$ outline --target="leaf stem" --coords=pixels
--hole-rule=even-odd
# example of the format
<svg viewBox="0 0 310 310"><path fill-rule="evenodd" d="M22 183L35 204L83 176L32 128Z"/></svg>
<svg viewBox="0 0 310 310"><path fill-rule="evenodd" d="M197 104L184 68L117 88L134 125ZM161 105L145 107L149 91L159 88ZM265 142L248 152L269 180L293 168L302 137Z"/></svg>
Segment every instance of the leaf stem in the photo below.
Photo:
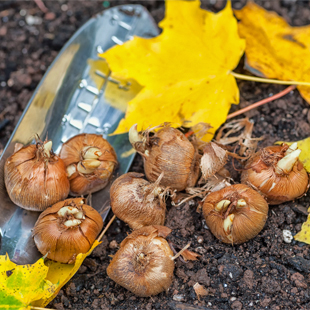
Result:
<svg viewBox="0 0 310 310"><path fill-rule="evenodd" d="M105 228L97 239L99 241L101 240L104 235L115 219L116 217L114 214L113 216L106 226Z"/></svg>
<svg viewBox="0 0 310 310"><path fill-rule="evenodd" d="M53 310L55 309L48 308L44 308L40 307L30 306L31 310Z"/></svg>
<svg viewBox="0 0 310 310"><path fill-rule="evenodd" d="M252 76L245 75L233 72L234 71L230 71L230 74L239 79L253 81L258 82L275 84L288 85L299 85L310 86L310 82L289 81L284 81L272 79L263 78Z"/></svg>
<svg viewBox="0 0 310 310"><path fill-rule="evenodd" d="M291 85L282 91L277 94L274 95L252 104L251 105L237 111L228 115L227 118L228 119L229 119L244 113L255 108L264 104L272 101L276 99L280 98L296 88L296 86L295 85Z"/></svg>

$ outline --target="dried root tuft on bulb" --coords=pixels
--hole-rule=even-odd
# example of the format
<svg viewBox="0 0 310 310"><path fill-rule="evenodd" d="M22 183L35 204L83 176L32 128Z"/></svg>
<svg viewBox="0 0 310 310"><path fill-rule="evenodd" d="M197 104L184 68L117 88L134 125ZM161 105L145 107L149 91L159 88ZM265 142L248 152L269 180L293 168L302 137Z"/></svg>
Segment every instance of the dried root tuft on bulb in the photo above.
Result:
<svg viewBox="0 0 310 310"><path fill-rule="evenodd" d="M74 196L84 195L98 191L104 188L108 184L117 164L117 156L112 146L101 135L91 134L80 134L70 139L66 142L63 145L60 152L60 156L65 163L70 184L70 194Z"/></svg>
<svg viewBox="0 0 310 310"><path fill-rule="evenodd" d="M255 237L263 228L267 219L268 213L268 205L266 201L258 192L246 185L242 184L238 184L236 185L232 185L218 191L210 193L205 199L203 206L203 212L207 225L215 236L224 243L237 244L243 243Z"/></svg>
<svg viewBox="0 0 310 310"><path fill-rule="evenodd" d="M204 180L201 182L205 185L198 187L186 188L186 194L182 192L183 193L174 193L170 195L171 199L171 204L174 206L179 206L186 202L191 200L196 197L202 198L202 202L206 198L208 193L212 192L217 191L231 185L229 181L230 181L230 176L227 170L223 168L219 172L221 173L216 173L216 175L209 177L206 181ZM225 172L224 176L223 177L222 172ZM228 174L227 176L226 171Z"/></svg>
<svg viewBox="0 0 310 310"><path fill-rule="evenodd" d="M169 189L159 185L159 184L163 175L162 173L155 183L149 183L147 180L143 179L143 174L132 172L123 175L116 179L113 183L110 190L110 198L112 211L117 217L127 223L134 230L138 229L144 226L155 225L163 225L165 220L166 207L165 196Z"/></svg>
<svg viewBox="0 0 310 310"><path fill-rule="evenodd" d="M246 159L253 155L257 148L258 142L262 140L265 137L253 138L252 134L254 123L250 121L247 117L243 119L239 119L226 123L222 126L217 135L215 139L218 144L225 145L230 145L236 143L239 145L239 149L238 154Z"/></svg>
<svg viewBox="0 0 310 310"><path fill-rule="evenodd" d="M155 182L163 171L164 175L160 183L161 185L170 187L179 191L181 191L188 187L193 187L196 183L199 176L199 163L201 155L199 155L197 145L193 143L179 130L171 127L167 124L155 127L160 128L157 132L151 133L154 128L138 133L136 124L129 130L129 139L134 148L142 155L144 162L144 169L147 179L151 182Z"/></svg>
<svg viewBox="0 0 310 310"><path fill-rule="evenodd" d="M85 204L86 200L82 198L71 198L57 203L43 212L39 217L34 227L33 232L34 241L39 251L49 259L63 263L73 264L78 254L88 252L103 226L103 220L99 213L91 207Z"/></svg>
<svg viewBox="0 0 310 310"><path fill-rule="evenodd" d="M118 284L124 287L138 296L147 297L158 294L168 289L172 283L174 267L173 253L165 239L172 231L168 228L163 226L153 225L136 230L132 233L120 244L120 248L114 256L107 269L108 276Z"/></svg>
<svg viewBox="0 0 310 310"><path fill-rule="evenodd" d="M298 150L297 143L293 143L290 147L284 143L282 146L269 146L256 153L249 159L241 176L241 182L249 185L255 188L265 196L269 204L275 205L301 197L308 190L309 184L309 176L299 159L301 150Z"/></svg>
<svg viewBox="0 0 310 310"><path fill-rule="evenodd" d="M10 198L15 204L25 209L35 211L43 211L49 206L60 200L64 199L68 196L70 187L66 174L66 170L64 162L52 151L52 141L45 140L43 143L38 136L35 145L22 146L19 142L15 147L15 152L6 161L4 168L4 178L7 191Z"/></svg>

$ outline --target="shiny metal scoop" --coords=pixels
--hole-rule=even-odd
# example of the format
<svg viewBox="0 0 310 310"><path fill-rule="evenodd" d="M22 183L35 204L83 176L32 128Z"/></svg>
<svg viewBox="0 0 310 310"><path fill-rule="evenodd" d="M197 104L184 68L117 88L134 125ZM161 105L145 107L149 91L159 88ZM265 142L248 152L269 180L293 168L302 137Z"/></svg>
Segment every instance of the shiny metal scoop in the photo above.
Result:
<svg viewBox="0 0 310 310"><path fill-rule="evenodd" d="M118 156L119 165L114 177L127 172L132 162L134 155L123 157L121 156L132 148L126 134L108 137L108 134L113 132L124 115L123 111L116 108L117 103L115 98L129 98L134 96L140 88L128 82L117 81L111 78L109 69L104 60L99 60L97 54L102 52L116 44L121 44L134 36L151 37L158 35L158 29L154 21L145 8L139 5L123 5L106 10L91 19L77 31L61 51L48 70L35 91L9 141L0 159L0 254L8 253L11 260L19 264L33 263L42 256L37 250L32 238L32 229L40 213L25 210L18 207L11 201L7 194L4 182L4 166L6 159L13 153L15 142L26 144L33 142L36 133L44 140L46 136L53 141L53 151L58 153L63 143L73 136L80 133L94 133L103 135L113 146ZM109 187L108 187L92 195L92 205L102 216L104 221L109 211ZM93 61L97 61L96 70L92 66Z"/></svg>

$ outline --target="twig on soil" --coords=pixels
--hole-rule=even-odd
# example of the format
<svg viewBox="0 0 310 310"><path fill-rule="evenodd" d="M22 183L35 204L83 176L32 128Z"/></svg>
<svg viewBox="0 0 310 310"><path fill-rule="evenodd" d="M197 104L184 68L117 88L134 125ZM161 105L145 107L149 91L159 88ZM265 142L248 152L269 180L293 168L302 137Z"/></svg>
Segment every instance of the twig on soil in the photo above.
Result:
<svg viewBox="0 0 310 310"><path fill-rule="evenodd" d="M174 256L173 255L172 260L174 260L180 256L190 245L190 243L187 244L187 245Z"/></svg>
<svg viewBox="0 0 310 310"><path fill-rule="evenodd" d="M168 240L168 243L171 249L176 256L178 253L175 249L173 245L172 241ZM179 257L182 262L186 264L187 263L189 263L185 261L182 257L181 255L180 257Z"/></svg>
<svg viewBox="0 0 310 310"><path fill-rule="evenodd" d="M113 216L106 226L105 228L97 239L99 241L101 240L104 235L115 219L116 217L114 214Z"/></svg>
<svg viewBox="0 0 310 310"><path fill-rule="evenodd" d="M43 13L47 13L48 11L47 7L45 5L42 0L34 0L34 1L38 7Z"/></svg>
<svg viewBox="0 0 310 310"><path fill-rule="evenodd" d="M230 74L234 76L234 77L242 80L246 80L258 82L275 84L288 85L299 85L310 86L310 82L291 81L285 81L273 79L261 78L258 77L245 75L233 72L234 71L230 71Z"/></svg>
<svg viewBox="0 0 310 310"><path fill-rule="evenodd" d="M228 115L227 118L228 119L229 119L244 113L255 108L264 104L280 98L296 88L296 86L295 85L291 85L279 93L252 104L250 106L246 107Z"/></svg>

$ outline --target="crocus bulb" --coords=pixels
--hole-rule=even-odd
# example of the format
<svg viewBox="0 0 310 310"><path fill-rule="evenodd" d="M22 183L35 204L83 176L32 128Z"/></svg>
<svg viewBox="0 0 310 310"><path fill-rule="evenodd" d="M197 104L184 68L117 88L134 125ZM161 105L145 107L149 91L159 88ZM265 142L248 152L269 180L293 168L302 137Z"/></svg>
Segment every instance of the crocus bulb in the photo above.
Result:
<svg viewBox="0 0 310 310"><path fill-rule="evenodd" d="M108 276L117 283L139 296L146 297L158 294L168 289L172 283L174 266L173 253L168 243L164 238L172 231L168 228L163 226L153 225L136 230L132 233L120 244L120 248L114 256L107 269Z"/></svg>
<svg viewBox="0 0 310 310"><path fill-rule="evenodd" d="M266 201L258 192L246 185L242 184L235 184L227 187L215 192L209 194L204 201L203 206L203 212L207 225L216 238L225 243L236 244L243 243L255 237L263 228L267 219L268 213L268 205Z"/></svg>
<svg viewBox="0 0 310 310"><path fill-rule="evenodd" d="M66 166L67 173L70 183L70 194L74 196L84 195L98 191L105 187L109 182L117 163L117 156L112 146L101 135L91 134L80 134L73 137L63 144L59 155L63 160Z"/></svg>
<svg viewBox="0 0 310 310"><path fill-rule="evenodd" d="M52 141L48 141L42 142L39 138L35 145L23 146L19 143L14 152L6 161L4 168L4 178L7 191L10 198L15 204L25 209L35 211L43 211L49 206L67 197L69 193L69 182L66 175L66 168L64 163L61 158L54 154L52 148Z"/></svg>
<svg viewBox="0 0 310 310"><path fill-rule="evenodd" d="M73 264L75 261L77 254L88 252L103 226L103 222L102 218L98 212L90 206L86 204L86 200L82 198L73 198L59 202L42 212L37 221L34 227L33 232L34 241L39 251L49 259L63 263Z"/></svg>
<svg viewBox="0 0 310 310"><path fill-rule="evenodd" d="M168 186L179 191L183 190L188 187L194 187L199 176L199 165L200 155L198 154L198 150L194 143L190 142L180 130L165 125L151 136L149 131L147 130L141 133L137 132L137 125L134 125L129 132L129 139L134 148L142 155L144 163L144 169L147 179L151 182L155 182L163 171L164 175L160 183L162 186Z"/></svg>
<svg viewBox="0 0 310 310"><path fill-rule="evenodd" d="M302 196L308 189L309 179L308 174L303 165L299 160L299 156L302 151L297 147L297 143L293 143L290 147L285 144L281 146L272 146L266 147L253 155L248 161L241 176L241 182L249 185L261 192L266 198L268 203L272 205L279 204Z"/></svg>
<svg viewBox="0 0 310 310"><path fill-rule="evenodd" d="M164 200L165 188L159 185L160 179L154 183L150 183L142 178L143 174L132 172L119 176L113 183L110 190L110 202L113 213L120 219L127 223L132 229L138 229L144 226L155 225L163 225L165 220L166 205Z"/></svg>

